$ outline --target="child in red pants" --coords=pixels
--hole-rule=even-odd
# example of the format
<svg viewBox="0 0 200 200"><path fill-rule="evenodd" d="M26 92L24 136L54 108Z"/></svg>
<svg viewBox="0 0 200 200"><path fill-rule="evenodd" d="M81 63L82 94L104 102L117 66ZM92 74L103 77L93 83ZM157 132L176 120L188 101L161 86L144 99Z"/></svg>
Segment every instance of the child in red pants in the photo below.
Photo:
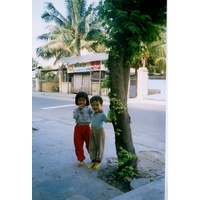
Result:
<svg viewBox="0 0 200 200"><path fill-rule="evenodd" d="M75 153L77 157L78 163L78 167L82 167L85 159L83 146L85 141L86 148L88 151L89 145L90 131L91 115L93 112L93 111L89 105L89 99L87 93L83 92L78 92L75 98L75 104L79 106L73 111L73 117L76 121L76 124L74 128L74 139Z"/></svg>

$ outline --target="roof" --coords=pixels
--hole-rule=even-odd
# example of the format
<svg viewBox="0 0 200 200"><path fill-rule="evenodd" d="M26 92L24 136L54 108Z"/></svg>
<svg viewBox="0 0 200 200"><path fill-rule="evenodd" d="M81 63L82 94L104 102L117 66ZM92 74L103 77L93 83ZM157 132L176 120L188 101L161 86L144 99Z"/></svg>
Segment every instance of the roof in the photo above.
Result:
<svg viewBox="0 0 200 200"><path fill-rule="evenodd" d="M108 58L108 54L106 53L97 53L93 54L89 54L80 56L68 57L61 58L61 62L64 64L70 65L71 64L82 63L86 62L85 63L87 62L96 61L102 60L100 61L107 60Z"/></svg>
<svg viewBox="0 0 200 200"><path fill-rule="evenodd" d="M37 69L42 69L44 67L38 66L33 68L32 67L32 71L36 70Z"/></svg>
<svg viewBox="0 0 200 200"><path fill-rule="evenodd" d="M41 70L41 72L46 72L59 71L59 69L45 69Z"/></svg>

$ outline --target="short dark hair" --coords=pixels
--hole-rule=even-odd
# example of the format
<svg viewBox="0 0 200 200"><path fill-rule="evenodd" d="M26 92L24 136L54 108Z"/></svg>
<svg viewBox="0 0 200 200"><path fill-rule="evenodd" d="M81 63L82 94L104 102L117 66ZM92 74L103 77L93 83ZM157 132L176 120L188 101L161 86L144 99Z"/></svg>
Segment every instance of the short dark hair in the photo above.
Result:
<svg viewBox="0 0 200 200"><path fill-rule="evenodd" d="M91 97L90 102L91 103L94 101L99 101L101 105L102 103L103 105L103 100L101 96L96 95L96 96Z"/></svg>
<svg viewBox="0 0 200 200"><path fill-rule="evenodd" d="M78 92L75 97L75 104L78 105L79 105L78 102L79 97L80 98L84 98L86 101L86 106L90 105L89 104L89 100L88 95L86 92L81 92L83 91L79 92Z"/></svg>

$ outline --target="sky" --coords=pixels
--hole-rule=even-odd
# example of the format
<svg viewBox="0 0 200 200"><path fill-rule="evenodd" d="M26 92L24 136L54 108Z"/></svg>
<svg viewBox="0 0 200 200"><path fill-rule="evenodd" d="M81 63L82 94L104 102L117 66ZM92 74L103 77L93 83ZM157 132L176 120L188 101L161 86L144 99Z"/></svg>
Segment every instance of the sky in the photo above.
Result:
<svg viewBox="0 0 200 200"><path fill-rule="evenodd" d="M49 64L52 65L54 60L52 59L48 61L44 61L42 58L38 58L36 55L36 49L44 44L41 40L35 39L39 36L49 31L48 30L44 28L46 28L48 24L44 22L41 18L41 16L45 10L45 6L46 6L45 2L51 2L58 11L65 16L66 16L66 11L65 4L64 0L32 0L32 57L40 63L38 64L44 65L46 65L45 66ZM88 5L94 2L98 2L98 0L87 0L87 5Z"/></svg>

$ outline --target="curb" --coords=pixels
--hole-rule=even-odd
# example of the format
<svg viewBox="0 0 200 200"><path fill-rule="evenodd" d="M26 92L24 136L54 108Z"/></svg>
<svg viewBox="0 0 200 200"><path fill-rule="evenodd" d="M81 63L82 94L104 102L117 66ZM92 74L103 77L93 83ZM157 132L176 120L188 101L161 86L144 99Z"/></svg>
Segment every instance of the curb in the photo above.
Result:
<svg viewBox="0 0 200 200"><path fill-rule="evenodd" d="M157 180L140 187L136 189L118 196L111 199L112 200L131 200L129 199L136 200L164 200L165 187L164 178Z"/></svg>

